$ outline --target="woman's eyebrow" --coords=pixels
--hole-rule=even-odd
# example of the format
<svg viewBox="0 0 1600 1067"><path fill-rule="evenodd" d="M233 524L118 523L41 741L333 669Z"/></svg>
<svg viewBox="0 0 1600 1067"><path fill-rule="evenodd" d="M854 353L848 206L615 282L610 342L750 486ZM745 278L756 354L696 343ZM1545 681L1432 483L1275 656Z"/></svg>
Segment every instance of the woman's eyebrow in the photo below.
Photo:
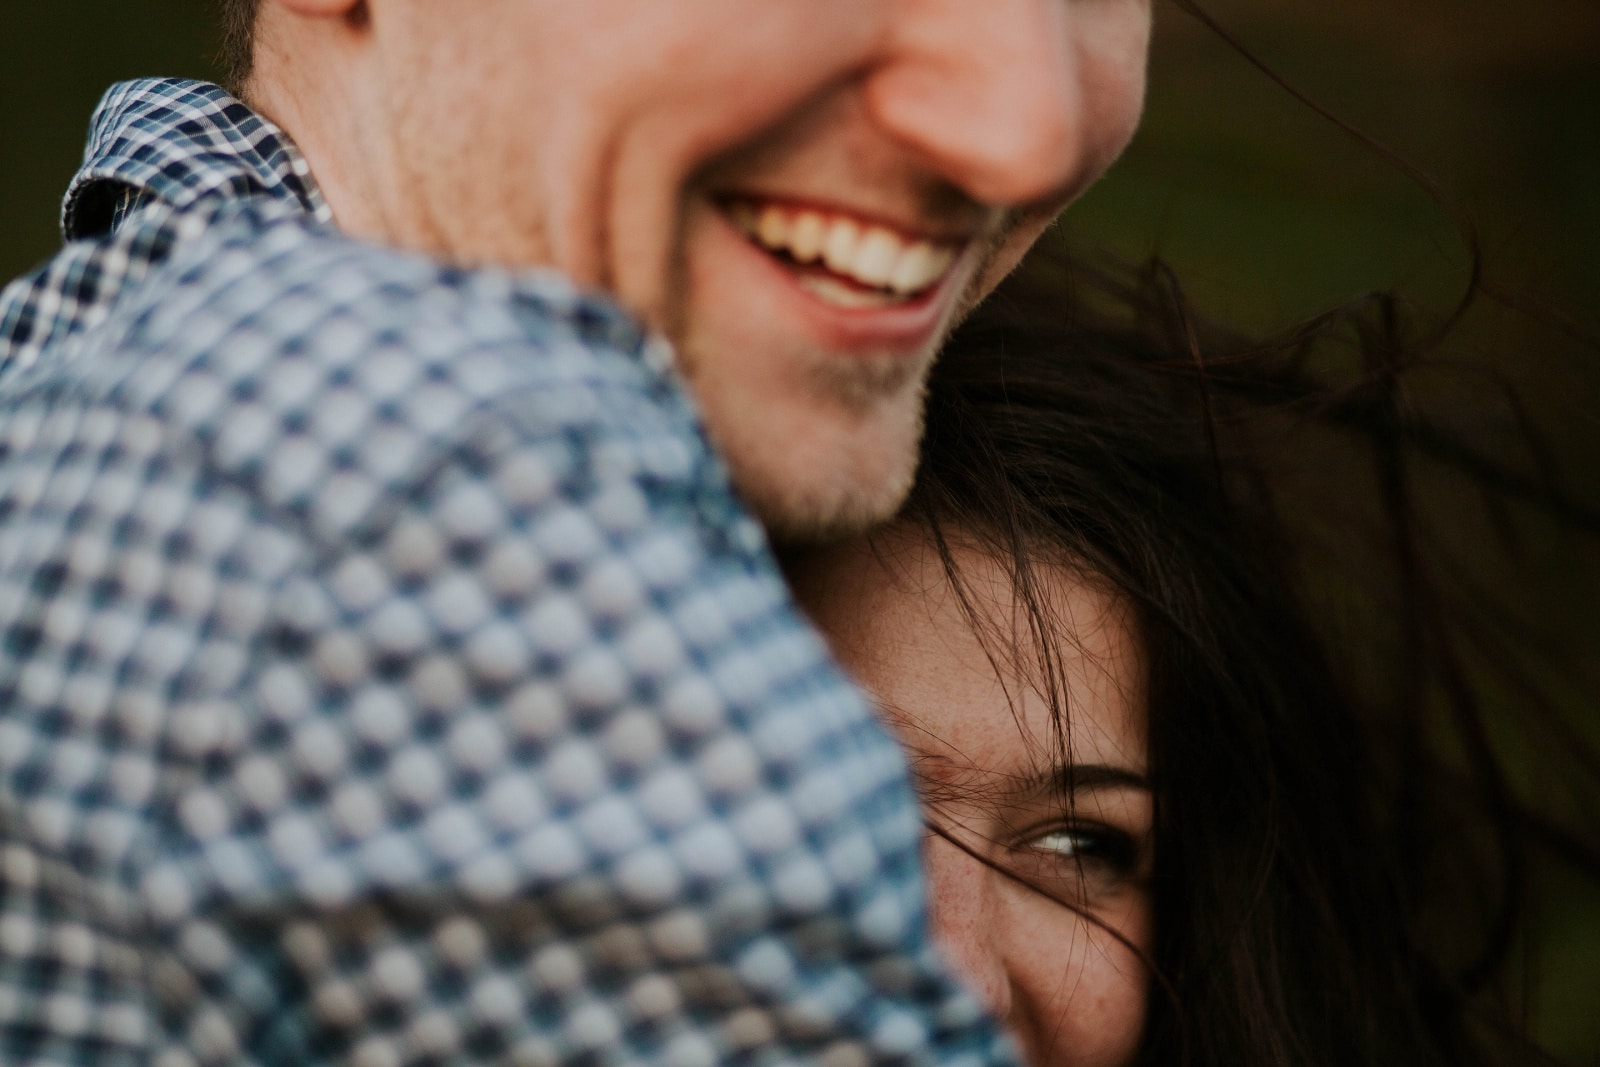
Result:
<svg viewBox="0 0 1600 1067"><path fill-rule="evenodd" d="M1050 794L1069 794L1090 789L1123 788L1153 791L1148 777L1132 768L1107 764L1073 764L1054 766L1029 775L1015 778L1013 790L1017 796L1022 797Z"/></svg>

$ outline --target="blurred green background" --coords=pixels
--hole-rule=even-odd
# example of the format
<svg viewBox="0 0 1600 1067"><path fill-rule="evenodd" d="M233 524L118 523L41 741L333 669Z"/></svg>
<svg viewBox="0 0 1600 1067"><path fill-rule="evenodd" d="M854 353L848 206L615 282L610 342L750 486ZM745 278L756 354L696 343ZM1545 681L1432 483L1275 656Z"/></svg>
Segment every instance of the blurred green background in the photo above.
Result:
<svg viewBox="0 0 1600 1067"><path fill-rule="evenodd" d="M1506 413L1485 402L1481 386L1498 378L1512 385L1548 448L1548 468L1574 498L1600 505L1600 0L1202 0L1202 5L1255 54L1323 107L1436 179L1480 232L1486 278L1523 311L1481 300L1440 356L1459 371L1411 383L1419 406L1450 412L1468 435ZM1158 28L1146 125L1121 164L1065 217L1068 238L1108 247L1127 259L1164 258L1203 313L1252 328L1280 328L1372 290L1396 290L1423 321L1439 321L1469 282L1470 256L1447 210L1392 165L1291 97L1190 16L1156 0ZM1491 519L1457 486L1425 482L1421 514L1476 578L1514 608L1543 645L1543 676L1567 720L1600 752L1600 552L1593 537L1573 537L1524 514L1517 560L1492 552ZM1521 948L1525 1015L1540 1041L1566 1064L1600 1067L1600 887L1558 862L1535 865L1533 920ZM1592 777L1584 803L1561 799L1572 763L1529 739L1518 694L1483 685L1497 739L1521 794L1600 845ZM1321 472L1325 510L1336 511L1360 490L1339 492L1350 471ZM1320 452L1292 457L1314 465Z"/></svg>
<svg viewBox="0 0 1600 1067"><path fill-rule="evenodd" d="M1208 8L1255 52L1327 108L1438 178L1481 229L1489 277L1537 315L1486 306L1457 335L1452 355L1512 381L1550 445L1552 460L1573 495L1600 505L1600 161L1600 0L1213 0ZM1284 93L1190 17L1157 0L1158 29L1147 122L1127 156L1066 218L1066 233L1137 261L1157 253L1173 265L1197 304L1214 317L1253 327L1282 325L1366 291L1396 288L1423 309L1446 310L1467 280L1468 256L1444 209L1394 168ZM77 161L88 116L99 95L112 80L146 74L216 75L211 10L202 0L51 0L0 0L0 278L19 273L52 253L58 200ZM1600 898L1592 886L1553 865L1541 873L1536 931L1526 950L1531 1022L1550 1048L1570 1063L1600 1066ZM1591 542L1554 538L1530 567L1502 579L1527 584L1525 599L1558 636L1558 658L1592 681L1600 674L1600 565ZM1578 704L1570 712L1591 735L1600 731L1600 709Z"/></svg>

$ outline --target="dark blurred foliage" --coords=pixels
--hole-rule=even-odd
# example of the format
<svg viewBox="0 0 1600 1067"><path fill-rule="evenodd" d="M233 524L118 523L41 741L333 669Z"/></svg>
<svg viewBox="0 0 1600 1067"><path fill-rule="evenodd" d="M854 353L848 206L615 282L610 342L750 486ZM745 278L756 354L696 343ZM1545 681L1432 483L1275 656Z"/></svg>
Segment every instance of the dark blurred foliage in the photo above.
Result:
<svg viewBox="0 0 1600 1067"><path fill-rule="evenodd" d="M103 0L0 0L0 277L11 278L49 255L59 244L57 225L59 200L80 159L91 112L100 95L113 81L150 74L216 77L212 8L203 0L139 0L134 4Z"/></svg>
<svg viewBox="0 0 1600 1067"><path fill-rule="evenodd" d="M1485 290L1428 366L1408 372L1403 397L1446 436L1472 442L1519 478L1555 486L1588 517L1600 509L1600 2L1589 0L1214 0L1205 6L1255 53L1325 108L1436 177L1481 234ZM1294 100L1190 17L1160 0L1148 120L1124 161L1066 217L1060 239L1136 262L1160 255L1203 314L1246 330L1276 330L1369 292L1392 289L1419 330L1445 318L1469 281L1471 257L1445 206L1381 157ZM1565 825L1594 834L1600 814L1571 799L1552 751L1600 744L1600 609L1600 554L1594 528L1462 480L1458 463L1415 469L1420 518L1461 578L1491 603L1509 638L1532 651L1519 659L1574 733L1562 740L1529 736L1515 685L1485 678L1485 702L1505 727L1494 734L1517 791ZM146 74L216 76L212 13L205 1L0 0L0 277L24 271L54 249L56 204L78 158L90 109L111 80ZM1520 1008L1544 1043L1569 1063L1600 1065L1600 892L1570 864L1555 859L1533 865L1533 921L1516 945ZM1350 509L1373 487L1336 440L1285 450L1285 476L1299 494L1308 539L1325 527L1350 528ZM1330 560L1322 582L1327 610L1371 626L1372 602L1353 591L1362 561Z"/></svg>

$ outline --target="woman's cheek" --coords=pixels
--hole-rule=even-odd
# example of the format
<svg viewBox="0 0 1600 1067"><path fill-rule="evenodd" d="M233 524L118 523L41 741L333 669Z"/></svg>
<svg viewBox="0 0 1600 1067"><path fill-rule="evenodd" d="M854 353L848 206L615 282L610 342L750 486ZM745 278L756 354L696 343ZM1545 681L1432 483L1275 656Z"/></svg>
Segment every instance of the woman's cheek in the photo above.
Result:
<svg viewBox="0 0 1600 1067"><path fill-rule="evenodd" d="M1142 1039L1148 1005L1150 978L1141 956L1110 931L1146 951L1150 941L1149 904L1142 898L1099 913L1109 930L1056 903L1035 896L1038 906L1021 909L1005 935L1012 944L1010 974L1014 1002L1010 1023L1032 1067L1124 1067L1133 1063Z"/></svg>

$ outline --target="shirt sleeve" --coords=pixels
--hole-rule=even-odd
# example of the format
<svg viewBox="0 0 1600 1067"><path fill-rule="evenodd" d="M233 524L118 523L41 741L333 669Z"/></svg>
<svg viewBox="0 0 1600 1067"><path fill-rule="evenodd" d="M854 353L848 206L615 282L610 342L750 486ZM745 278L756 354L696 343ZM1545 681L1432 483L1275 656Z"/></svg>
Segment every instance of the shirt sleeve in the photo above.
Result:
<svg viewBox="0 0 1600 1067"><path fill-rule="evenodd" d="M670 435L625 434L579 420L553 432L523 396L482 407L336 540L306 536L307 515L262 508L261 493L182 458L148 419L77 429L119 442L76 487L92 505L62 514L122 514L60 537L36 623L45 634L79 626L58 665L66 686L104 687L105 787L91 804L78 786L59 855L71 856L137 815L105 876L119 888L99 916L123 962L104 982L123 989L122 1036L134 1005L149 1007L148 1043L158 1064L441 1064L998 1063L1009 1055L993 1027L937 964L923 926L917 814L898 751L794 609L753 525L732 499L716 466ZM32 741L35 783L61 782L64 722ZM340 474L312 466L321 495L338 490Z"/></svg>

